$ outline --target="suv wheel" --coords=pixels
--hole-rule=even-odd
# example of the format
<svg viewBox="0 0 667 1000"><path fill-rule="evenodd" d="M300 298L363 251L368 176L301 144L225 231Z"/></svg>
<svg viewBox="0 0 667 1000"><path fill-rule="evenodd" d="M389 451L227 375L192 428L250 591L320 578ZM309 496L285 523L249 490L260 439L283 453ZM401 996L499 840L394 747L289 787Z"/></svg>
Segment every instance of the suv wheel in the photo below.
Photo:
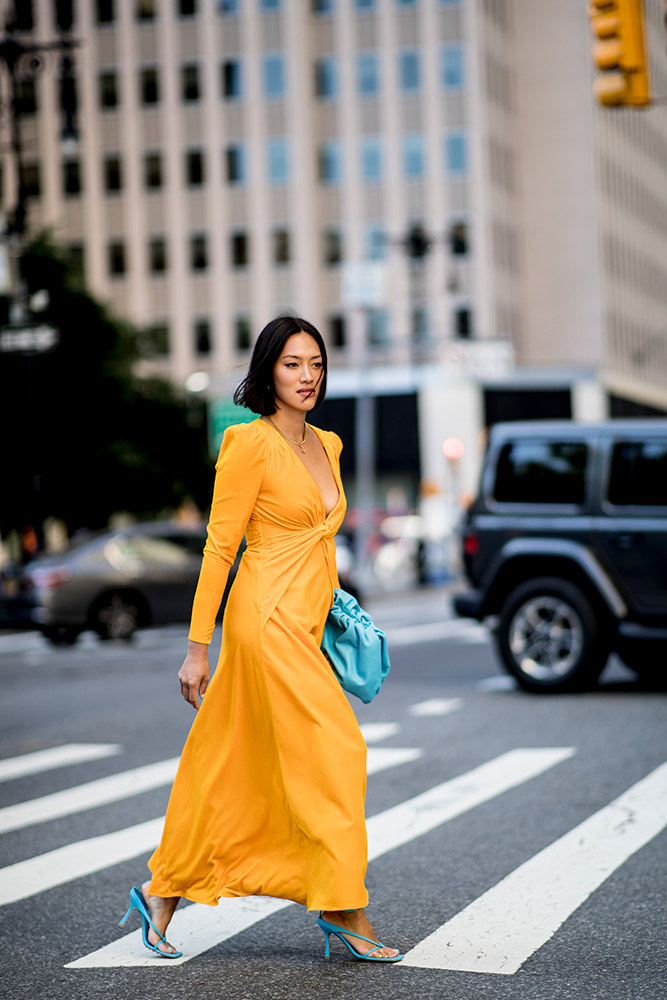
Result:
<svg viewBox="0 0 667 1000"><path fill-rule="evenodd" d="M98 600L91 610L90 615L90 622L91 626L103 640L110 640L117 639L129 641L137 630L141 619L141 611L139 599L132 594L115 591L107 594Z"/></svg>
<svg viewBox="0 0 667 1000"><path fill-rule="evenodd" d="M604 637L604 620L600 621L586 595L574 583L555 577L544 577L525 582L509 594L502 608L495 636L496 645L504 667L515 677L522 688L534 692L577 690L591 686L597 679L608 659L609 647Z"/></svg>

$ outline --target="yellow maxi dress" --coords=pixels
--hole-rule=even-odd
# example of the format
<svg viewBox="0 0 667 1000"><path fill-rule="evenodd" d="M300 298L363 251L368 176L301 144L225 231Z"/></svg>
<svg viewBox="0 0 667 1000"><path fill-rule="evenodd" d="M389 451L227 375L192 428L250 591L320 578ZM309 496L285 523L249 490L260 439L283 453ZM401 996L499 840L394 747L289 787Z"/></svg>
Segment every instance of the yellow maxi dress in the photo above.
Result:
<svg viewBox="0 0 667 1000"><path fill-rule="evenodd" d="M338 462L342 444L336 434L313 428L326 451L341 497L327 516L320 491L302 461L271 425L259 419L227 429L219 456L206 546L193 608L190 639L209 644L227 576L244 533L248 544L226 607L220 660L187 739L171 794L161 843L148 864L153 874L150 892L215 905L220 897L265 895L293 900L315 911L365 907L368 898L364 883L367 859L365 818L366 748L353 712L319 645L337 584L334 537L345 515L345 502Z"/></svg>

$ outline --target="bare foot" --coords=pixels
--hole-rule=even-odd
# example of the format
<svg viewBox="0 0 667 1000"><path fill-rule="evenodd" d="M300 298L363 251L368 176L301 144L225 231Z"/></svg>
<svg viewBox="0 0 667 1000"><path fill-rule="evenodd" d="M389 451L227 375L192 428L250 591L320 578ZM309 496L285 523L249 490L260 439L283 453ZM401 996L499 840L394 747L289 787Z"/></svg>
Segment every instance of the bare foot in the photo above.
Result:
<svg viewBox="0 0 667 1000"><path fill-rule="evenodd" d="M147 906L151 920L164 938L167 927L180 900L179 896L165 898L151 895L147 892L151 883L150 879L141 886L141 891ZM153 928L149 926L148 933L148 940L153 945L158 945L160 951L167 953L174 953L177 949L167 942L161 942L159 937Z"/></svg>
<svg viewBox="0 0 667 1000"><path fill-rule="evenodd" d="M376 942L378 939L363 909L358 909L351 912L339 911L323 911L321 916L324 920L337 926L344 930L348 930ZM371 952L373 957L393 958L399 954L398 950L390 947L376 945L375 947L367 941L361 940L353 936L344 935L354 949L363 955Z"/></svg>

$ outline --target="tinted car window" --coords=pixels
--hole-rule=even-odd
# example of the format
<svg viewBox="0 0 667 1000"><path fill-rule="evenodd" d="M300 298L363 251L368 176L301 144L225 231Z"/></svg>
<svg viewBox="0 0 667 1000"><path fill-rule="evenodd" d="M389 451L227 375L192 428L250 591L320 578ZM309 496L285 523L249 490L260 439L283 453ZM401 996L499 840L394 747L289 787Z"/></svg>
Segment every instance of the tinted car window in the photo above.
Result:
<svg viewBox="0 0 667 1000"><path fill-rule="evenodd" d="M497 465L496 480L493 496L498 502L549 504L582 504L585 493L585 473L588 450L584 443L573 441L556 441L541 439L522 439L503 445Z"/></svg>
<svg viewBox="0 0 667 1000"><path fill-rule="evenodd" d="M188 562L186 553L178 546L164 539L147 536L134 536L117 540L117 547L126 559L146 563L160 564L172 566L182 566Z"/></svg>
<svg viewBox="0 0 667 1000"><path fill-rule="evenodd" d="M608 498L613 505L667 506L667 439L661 440L622 442L617 443L613 449Z"/></svg>

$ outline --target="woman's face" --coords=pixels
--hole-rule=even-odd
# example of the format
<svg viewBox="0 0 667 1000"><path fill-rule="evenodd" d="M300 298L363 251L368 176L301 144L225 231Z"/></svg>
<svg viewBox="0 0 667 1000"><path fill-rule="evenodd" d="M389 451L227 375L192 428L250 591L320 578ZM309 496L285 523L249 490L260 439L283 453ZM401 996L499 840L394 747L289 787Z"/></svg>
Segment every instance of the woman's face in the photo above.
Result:
<svg viewBox="0 0 667 1000"><path fill-rule="evenodd" d="M323 359L315 339L308 334L302 332L289 337L278 360L273 367L273 376L276 404L278 409L291 409L302 413L312 410L317 401L323 370Z"/></svg>

